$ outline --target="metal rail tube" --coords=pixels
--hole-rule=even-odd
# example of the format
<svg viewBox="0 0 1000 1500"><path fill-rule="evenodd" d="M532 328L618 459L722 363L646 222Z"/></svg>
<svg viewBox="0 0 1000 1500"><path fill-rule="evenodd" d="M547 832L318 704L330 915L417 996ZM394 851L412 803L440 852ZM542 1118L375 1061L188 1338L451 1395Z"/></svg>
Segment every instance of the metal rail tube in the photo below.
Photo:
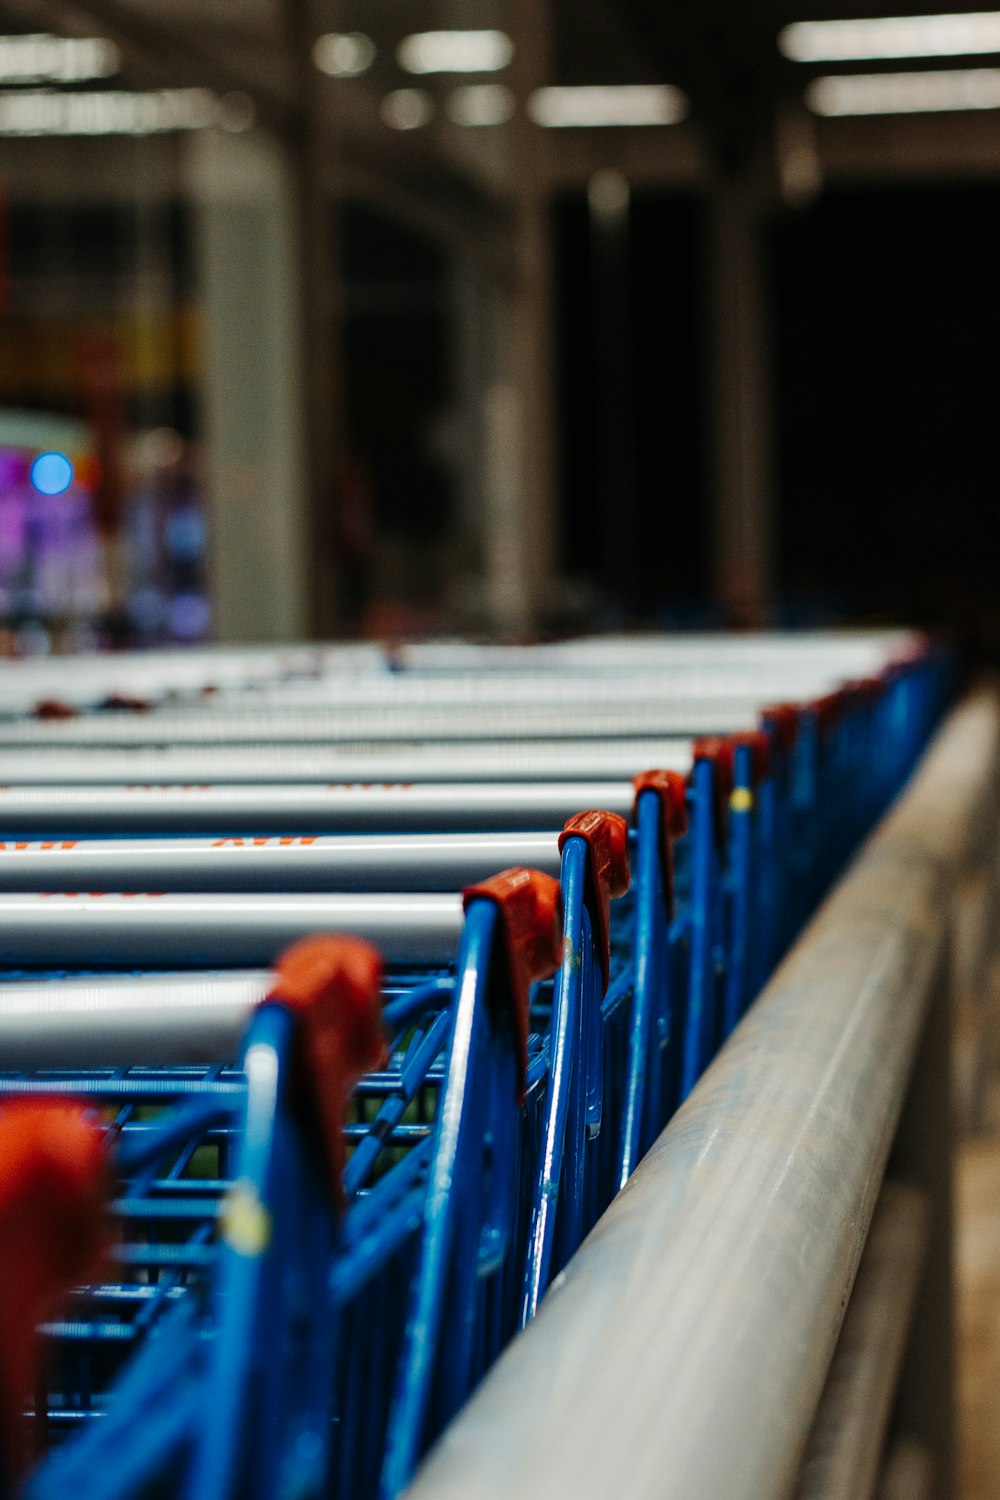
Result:
<svg viewBox="0 0 1000 1500"><path fill-rule="evenodd" d="M145 652L114 656L107 653L0 662L0 702L6 706L18 702L28 709L42 697L57 696L71 702L95 702L115 693L154 699L168 693L193 694L209 689L240 688L266 682L301 680L323 676L350 676L387 671L389 661L382 647L368 643L353 643L331 648L309 646L281 648L277 650Z"/></svg>
<svg viewBox="0 0 1000 1500"><path fill-rule="evenodd" d="M404 646L394 653L397 662L405 668L424 671L515 670L529 665L566 667L618 661L631 667L647 662L715 664L747 661L779 665L790 662L829 663L848 674L872 670L892 657L919 644L921 637L911 630L866 633L844 632L791 634L784 636L753 634L598 636L534 646L479 646L462 642L429 642Z"/></svg>
<svg viewBox="0 0 1000 1500"><path fill-rule="evenodd" d="M683 702L648 702L605 707L596 693L587 700L567 705L467 706L463 711L451 706L395 710L386 706L370 710L326 707L312 711L300 709L176 714L96 714L67 721L22 720L0 724L0 744L9 749L78 745L136 747L215 744L325 744L434 738L443 741L494 740L583 740L686 736L754 729L761 699L704 700L685 706Z"/></svg>
<svg viewBox="0 0 1000 1500"><path fill-rule="evenodd" d="M409 1493L416 1500L499 1500L517 1492L525 1500L605 1500L614 1493L649 1500L783 1500L794 1485L875 1204L927 1008L946 973L945 932L952 888L978 837L997 833L982 826L1000 761L1000 716L992 697L979 696L956 711L929 751L910 788L873 836L705 1076L556 1284L533 1324L510 1347L426 1462Z"/></svg>
<svg viewBox="0 0 1000 1500"><path fill-rule="evenodd" d="M766 701L780 694L788 697L817 696L835 687L845 674L823 670L822 666L746 667L652 666L640 674L612 661L603 670L490 672L432 675L405 673L260 684L181 710L200 713L261 711L277 706L319 711L333 707L349 711L459 709L472 705L497 708L549 704L577 706L586 700L629 707L655 699L681 702L758 699ZM177 712L169 704L155 713Z"/></svg>
<svg viewBox="0 0 1000 1500"><path fill-rule="evenodd" d="M85 785L206 783L230 784L363 782L542 781L629 779L642 769L671 769L687 774L694 756L690 739L640 739L623 741L536 742L522 745L478 742L443 745L423 741L356 746L272 747L209 746L152 750L135 749L49 748L0 752L0 785Z"/></svg>
<svg viewBox="0 0 1000 1500"><path fill-rule="evenodd" d="M21 832L48 833L177 830L245 835L272 831L285 834L384 831L548 831L561 828L568 817L591 807L629 815L634 795L630 781L541 783L284 785L140 785L81 787L0 786L0 834L8 838Z"/></svg>
<svg viewBox="0 0 1000 1500"><path fill-rule="evenodd" d="M516 865L531 866L558 878L560 867L557 832L548 833L313 836L146 838L0 842L0 892L77 891L333 891L384 892L455 891Z"/></svg>
<svg viewBox="0 0 1000 1500"><path fill-rule="evenodd" d="M210 689L223 694L253 693L261 688L307 682L373 681L388 676L390 667L424 679L467 673L560 673L653 670L731 672L735 665L750 671L811 669L858 676L877 669L892 655L909 649L918 638L904 632L844 633L797 635L781 639L763 636L722 636L595 638L527 648L482 646L453 642L428 643L387 652L373 643L264 650L259 648L142 653L141 658L100 655L0 663L0 714L28 713L40 698L56 697L78 708L89 707L116 693L155 701L172 694L191 699Z"/></svg>
<svg viewBox="0 0 1000 1500"><path fill-rule="evenodd" d="M872 1500L878 1483L881 1457L927 1245L929 1206L925 1195L909 1185L888 1181L881 1193L820 1404L814 1420L795 1500Z"/></svg>
<svg viewBox="0 0 1000 1500"><path fill-rule="evenodd" d="M462 896L441 894L296 894L242 895L74 894L0 895L0 964L45 968L148 965L162 967L202 967L217 964L246 966L269 962L278 951L297 939L319 931L352 934L373 942L387 961L441 965L454 959L462 924Z"/></svg>
<svg viewBox="0 0 1000 1500"><path fill-rule="evenodd" d="M267 969L220 973L104 974L97 978L38 980L0 984L0 1069L13 1071L58 1068L106 1068L216 1063L237 1057L240 1038L249 1012L270 990L273 977Z"/></svg>

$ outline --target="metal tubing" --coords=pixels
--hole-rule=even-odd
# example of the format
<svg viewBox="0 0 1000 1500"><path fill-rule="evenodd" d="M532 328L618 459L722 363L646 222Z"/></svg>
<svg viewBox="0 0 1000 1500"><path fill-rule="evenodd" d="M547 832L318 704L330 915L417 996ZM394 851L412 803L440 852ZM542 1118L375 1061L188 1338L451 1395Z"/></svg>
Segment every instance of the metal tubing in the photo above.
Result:
<svg viewBox="0 0 1000 1500"><path fill-rule="evenodd" d="M945 973L950 896L982 829L1000 759L1000 716L993 698L980 695L957 710L932 746L911 787L876 832L719 1056L574 1259L526 1332L513 1343L429 1458L409 1493L416 1500L491 1500L517 1493L525 1500L605 1500L609 1493L661 1500L716 1496L780 1500L794 1485L876 1201L930 997Z"/></svg>
<svg viewBox="0 0 1000 1500"><path fill-rule="evenodd" d="M312 682L322 684L399 679L401 667L406 678L490 673L553 674L657 671L725 673L737 667L753 672L810 670L844 676L861 675L877 670L891 657L912 649L918 638L899 631L866 633L845 632L797 634L783 638L762 636L596 637L528 648L471 645L459 642L436 642L387 650L375 644L150 652L138 657L111 657L99 654L0 664L0 714L28 713L41 698L56 697L74 707L88 709L117 694L155 702L172 695L191 701L203 694L240 696Z"/></svg>
<svg viewBox="0 0 1000 1500"><path fill-rule="evenodd" d="M488 663L494 660L515 662L531 653L557 657L581 655L618 654L634 659L649 654L711 660L743 656L808 656L830 653L847 655L853 652L885 652L901 641L912 637L913 632L903 629L837 629L831 630L808 630L780 633L769 631L726 632L722 631L684 632L597 633L529 646L481 644L460 639L433 640L408 644L394 650L394 656L403 666L416 665L427 669L466 663Z"/></svg>
<svg viewBox="0 0 1000 1500"><path fill-rule="evenodd" d="M440 894L322 895L311 894L241 895L79 894L54 892L46 895L0 895L0 964L41 968L148 965L161 967L264 964L294 940L318 931L354 934L374 943L387 961L444 964L453 960L462 926L461 896Z"/></svg>
<svg viewBox="0 0 1000 1500"><path fill-rule="evenodd" d="M393 742L432 738L445 742L473 740L612 739L724 733L754 729L763 699L755 698L655 702L646 700L625 705L604 705L597 693L570 704L468 705L463 709L448 704L416 710L408 707L291 709L140 714L108 713L54 721L32 719L0 724L0 744L11 750L41 746L150 747L176 745L261 745Z"/></svg>
<svg viewBox="0 0 1000 1500"><path fill-rule="evenodd" d="M180 705L181 712L261 712L278 707L317 711L333 708L352 711L462 709L470 706L499 708L534 707L544 703L577 708L584 701L598 701L604 706L629 706L655 699L689 703L728 698L738 703L748 698L768 700L776 696L816 696L835 687L845 674L829 671L823 663L789 663L782 666L723 663L710 667L684 663L650 664L644 671L620 666L613 658L609 665L539 673L529 669L519 672L471 672L441 675L414 673L344 676L302 681L265 683L239 692L229 692L206 704ZM167 705L155 713L175 713L179 705Z"/></svg>
<svg viewBox="0 0 1000 1500"><path fill-rule="evenodd" d="M889 1182L883 1188L809 1441L795 1500L874 1500L881 1458L926 1249L929 1208L925 1195L908 1184Z"/></svg>
<svg viewBox="0 0 1000 1500"><path fill-rule="evenodd" d="M875 670L892 657L917 647L922 637L910 631L857 632L842 631L823 633L804 632L779 636L772 634L613 635L578 638L558 643L529 646L482 646L461 642L429 642L401 647L394 656L402 667L424 671L530 670L604 667L617 662L630 669L652 663L733 667L734 663L770 664L779 667L790 663L821 664L853 676Z"/></svg>
<svg viewBox="0 0 1000 1500"><path fill-rule="evenodd" d="M108 972L80 977L36 977L0 982L0 1072L37 1072L41 1070L69 1070L69 1080L45 1079L45 1091L71 1093L80 1086L79 1070L156 1069L192 1065L216 1065L237 1058L250 1011L273 990L276 976L266 969L123 973ZM426 1009L429 997L446 1007L454 984L445 971L414 988L406 984L405 999L390 994L385 1007L388 1028L405 1027ZM148 1083L118 1079L114 1085L124 1096L148 1090ZM24 1081L25 1093L42 1086L36 1075ZM223 1091L241 1087L229 1080L218 1085ZM14 1086L8 1077L3 1086L9 1094Z"/></svg>
<svg viewBox="0 0 1000 1500"><path fill-rule="evenodd" d="M292 784L362 782L551 781L628 779L641 770L656 768L688 772L693 761L690 739L667 738L615 741L535 742L524 744L477 742L444 745L424 740L406 744L387 743L359 746L272 747L212 746L158 749L42 748L0 752L0 786L54 786L147 784Z"/></svg>
<svg viewBox="0 0 1000 1500"><path fill-rule="evenodd" d="M557 833L312 836L149 838L0 842L0 892L77 891L276 891L379 892L455 891L516 865L529 866L558 877L560 866Z"/></svg>
<svg viewBox="0 0 1000 1500"><path fill-rule="evenodd" d="M103 974L98 978L41 979L0 983L0 1070L150 1067L184 1064L211 1064L236 1057L248 1014L269 992L273 978L266 969L208 973Z"/></svg>
<svg viewBox="0 0 1000 1500"><path fill-rule="evenodd" d="M178 830L245 835L268 832L284 834L357 832L452 831L552 831L581 809L594 808L629 815L634 795L629 780L544 783L437 784L377 783L316 786L278 785L136 785L66 788L0 786L0 835L94 832Z"/></svg>

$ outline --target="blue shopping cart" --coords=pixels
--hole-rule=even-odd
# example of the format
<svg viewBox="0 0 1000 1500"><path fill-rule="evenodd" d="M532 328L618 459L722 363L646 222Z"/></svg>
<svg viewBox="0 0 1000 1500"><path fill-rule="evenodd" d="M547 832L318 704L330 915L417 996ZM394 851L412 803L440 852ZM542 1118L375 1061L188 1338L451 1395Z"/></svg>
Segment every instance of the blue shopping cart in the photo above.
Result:
<svg viewBox="0 0 1000 1500"><path fill-rule="evenodd" d="M447 1411L515 1324L517 1278L512 1272L518 1193L510 1169L522 1151L530 1177L532 1102L541 1094L538 1068L529 1090L527 1019L519 997L558 957L558 884L520 870L472 892L453 974L389 976L382 1016L392 1047L388 1063L359 1080L345 1134L350 1153L343 1174L344 1213L336 1249L333 1240L341 1134L331 1128L347 1078L373 1059L378 1030L358 1017L359 969L369 1001L377 992L369 949L335 939L331 958L296 949L281 967L275 995L253 1015L237 1067L3 1078L3 1094L76 1095L106 1113L121 1187L115 1205L123 1236L116 1252L121 1281L88 1288L74 1317L47 1328L55 1374L43 1421L53 1439L83 1427L34 1473L29 1494L137 1495L160 1490L193 1495L319 1493L328 1471L359 1474L378 1460L384 1416L371 1380L356 1411L349 1390L365 1351L401 1339L416 1248L428 1262L419 1286L449 1292L471 1233L480 1233L496 1265L482 1287L492 1311L478 1332L455 1344L461 1320L431 1315L424 1348L442 1347L425 1400ZM434 1189L448 1160L464 1175L466 1191L438 1207ZM324 1025L303 1001L324 975L321 1003L338 1002ZM497 1277L511 1279L508 1317L497 1317ZM366 1298L384 1295L381 1321L360 1316ZM349 1030L342 1034L346 979Z"/></svg>
<svg viewBox="0 0 1000 1500"><path fill-rule="evenodd" d="M342 1130L336 1108L297 1063L301 1015L273 1001L252 1016L239 1060L221 1057L214 1065L2 1076L0 1095L76 1093L106 1118L113 1137L121 1237L115 1278L78 1294L70 1317L46 1326L51 1376L34 1418L54 1449L28 1482L35 1500L165 1494L211 1499L225 1495L396 1496L424 1452L516 1329L531 1317L550 1283L725 1040L849 850L905 776L941 701L935 663L925 659L806 707L766 710L761 729L697 743L691 773L646 773L631 788L632 828L617 815L590 811L569 820L559 839L559 884L521 870L469 888L455 962L427 967L396 951L381 994L389 1057L377 1068L363 1057ZM286 1085L307 1110L277 1110L276 1078Z"/></svg>
<svg viewBox="0 0 1000 1500"><path fill-rule="evenodd" d="M117 1276L77 1292L70 1317L46 1326L48 1380L36 1399L35 1429L57 1441L73 1428L82 1429L34 1472L27 1494L139 1495L148 1493L245 1494L308 1493L324 1467L334 1344L331 1338L329 1271L340 1199L341 1113L356 1077L377 1062L383 1047L379 1010L379 961L371 948L352 939L326 939L301 945L286 957L275 993L256 1011L248 1027L238 1068L4 1079L4 1092L57 1097L69 1090L103 1118L116 1180L114 1266Z"/></svg>

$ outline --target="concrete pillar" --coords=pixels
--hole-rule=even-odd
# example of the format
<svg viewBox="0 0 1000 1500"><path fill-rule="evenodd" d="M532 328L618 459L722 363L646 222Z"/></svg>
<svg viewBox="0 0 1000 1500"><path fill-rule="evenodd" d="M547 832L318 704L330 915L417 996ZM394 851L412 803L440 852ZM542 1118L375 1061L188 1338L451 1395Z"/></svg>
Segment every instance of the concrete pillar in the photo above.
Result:
<svg viewBox="0 0 1000 1500"><path fill-rule="evenodd" d="M204 327L203 404L211 541L211 584L215 631L222 642L295 640L306 636L310 625L309 526L306 465L304 379L295 270L298 263L294 192L283 151L273 139L259 131L235 134L193 131L188 147L188 175L195 207L195 239Z"/></svg>
<svg viewBox="0 0 1000 1500"><path fill-rule="evenodd" d="M638 507L632 378L630 267L630 192L627 178L617 170L604 167L593 174L588 185L594 336L594 347L598 354L594 378L597 394L596 441L599 482L602 577L615 601L628 601L635 593L635 564L639 542Z"/></svg>
<svg viewBox="0 0 1000 1500"><path fill-rule="evenodd" d="M518 105L509 128L512 169L515 267L512 281L494 287L494 337L496 349L496 377L484 399L488 479L486 521L487 595L496 628L506 635L528 635L540 628L550 603L557 564L557 512L553 378L552 248L545 133L528 119L524 104L532 91L548 81L548 5L535 0L512 0L511 24L516 50L510 80Z"/></svg>
<svg viewBox="0 0 1000 1500"><path fill-rule="evenodd" d="M755 183L748 178L726 178L716 184L710 205L708 261L709 274L711 487L712 503L711 553L713 594L733 624L750 625L762 623L772 598L775 548L772 462L770 377L760 202Z"/></svg>

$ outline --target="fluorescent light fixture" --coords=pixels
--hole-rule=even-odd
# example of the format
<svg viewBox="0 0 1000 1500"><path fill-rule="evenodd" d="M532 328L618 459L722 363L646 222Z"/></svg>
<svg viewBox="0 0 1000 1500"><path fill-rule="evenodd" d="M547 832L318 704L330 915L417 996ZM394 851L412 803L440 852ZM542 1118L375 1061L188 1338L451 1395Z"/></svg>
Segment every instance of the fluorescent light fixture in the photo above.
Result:
<svg viewBox="0 0 1000 1500"><path fill-rule="evenodd" d="M496 72L508 66L514 55L514 44L507 34L498 30L442 30L417 33L406 37L399 45L396 55L400 68L412 74Z"/></svg>
<svg viewBox="0 0 1000 1500"><path fill-rule="evenodd" d="M434 102L432 97L427 91L413 88L397 89L385 96L381 103L380 110L383 121L391 128L403 131L418 129L429 123L434 114Z"/></svg>
<svg viewBox="0 0 1000 1500"><path fill-rule="evenodd" d="M319 37L314 44L313 53L314 63L319 70L332 77L347 78L360 76L372 65L376 56L376 47L371 38L360 32L328 33Z"/></svg>
<svg viewBox="0 0 1000 1500"><path fill-rule="evenodd" d="M115 91L61 93L47 90L21 90L0 92L0 136L122 135L138 136L173 131L206 128L218 122L218 105L211 92L201 89L170 89L144 93Z"/></svg>
<svg viewBox="0 0 1000 1500"><path fill-rule="evenodd" d="M1000 105L1000 69L983 69L824 76L813 80L805 91L806 103L814 113L824 116L854 116L999 109Z"/></svg>
<svg viewBox="0 0 1000 1500"><path fill-rule="evenodd" d="M778 35L778 47L786 57L799 62L825 62L970 55L1000 52L1000 11L801 22L786 26Z"/></svg>
<svg viewBox="0 0 1000 1500"><path fill-rule="evenodd" d="M120 68L120 51L111 41L101 38L70 38L44 33L0 36L0 83L72 83L111 76Z"/></svg>
<svg viewBox="0 0 1000 1500"><path fill-rule="evenodd" d="M681 89L667 85L600 85L596 86L551 86L537 89L527 102L528 114L535 123L548 128L639 126L656 126L677 123L687 115L688 99Z"/></svg>
<svg viewBox="0 0 1000 1500"><path fill-rule="evenodd" d="M465 127L484 127L499 126L511 120L515 110L515 99L512 91L500 84L477 84L454 89L446 99L446 112L453 123Z"/></svg>

